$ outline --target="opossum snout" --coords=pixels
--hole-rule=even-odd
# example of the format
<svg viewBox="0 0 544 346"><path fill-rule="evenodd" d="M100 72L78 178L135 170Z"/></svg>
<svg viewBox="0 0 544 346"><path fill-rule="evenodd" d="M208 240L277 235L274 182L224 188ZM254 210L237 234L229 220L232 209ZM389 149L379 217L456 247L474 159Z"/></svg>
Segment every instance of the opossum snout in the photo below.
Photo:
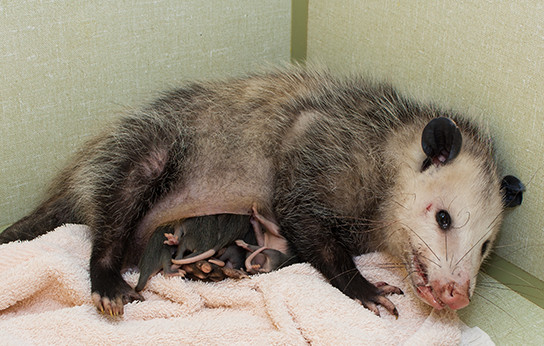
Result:
<svg viewBox="0 0 544 346"><path fill-rule="evenodd" d="M470 283L471 282L467 281L461 285L455 282L451 282L447 284L442 292L440 300L447 305L450 309L454 310L458 310L463 308L470 303L470 295L469 291Z"/></svg>
<svg viewBox="0 0 544 346"><path fill-rule="evenodd" d="M435 284L437 285L436 289L434 286L434 282L432 283L434 291L438 293L439 299L451 309L456 310L466 307L470 303L469 294L469 289L470 285L468 280L462 284L455 282L450 282L445 285Z"/></svg>
<svg viewBox="0 0 544 346"><path fill-rule="evenodd" d="M462 283L452 281L445 283L434 281L428 286L420 286L417 290L420 297L430 305L439 310L447 306L448 307L453 310L457 310L466 307L470 301L470 295L469 291L470 285L469 281Z"/></svg>

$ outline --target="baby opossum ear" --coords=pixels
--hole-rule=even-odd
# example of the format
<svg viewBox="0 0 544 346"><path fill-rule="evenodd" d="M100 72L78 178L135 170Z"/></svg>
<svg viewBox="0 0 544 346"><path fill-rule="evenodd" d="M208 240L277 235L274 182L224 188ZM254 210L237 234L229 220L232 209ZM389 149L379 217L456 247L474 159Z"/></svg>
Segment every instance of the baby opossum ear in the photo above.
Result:
<svg viewBox="0 0 544 346"><path fill-rule="evenodd" d="M507 175L502 179L501 186L501 190L503 194L503 203L505 208L510 208L518 206L522 203L522 198L525 187L521 181L517 178L511 175Z"/></svg>
<svg viewBox="0 0 544 346"><path fill-rule="evenodd" d="M424 170L432 164L445 164L451 161L459 154L462 143L462 136L460 131L456 124L451 119L443 117L432 119L425 127L422 134L421 143L423 150L427 156L427 158L423 164L422 170Z"/></svg>

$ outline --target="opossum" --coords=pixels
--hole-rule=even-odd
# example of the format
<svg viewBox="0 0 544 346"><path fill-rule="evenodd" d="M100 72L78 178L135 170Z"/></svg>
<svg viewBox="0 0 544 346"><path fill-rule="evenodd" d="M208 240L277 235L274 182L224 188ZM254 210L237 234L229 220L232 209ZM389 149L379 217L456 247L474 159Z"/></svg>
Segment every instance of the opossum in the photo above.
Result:
<svg viewBox="0 0 544 346"><path fill-rule="evenodd" d="M379 304L395 315L397 310L384 294L400 293L400 289L381 283L373 285L357 271L352 257L370 251L385 250L404 259L417 295L434 308L459 309L467 305L474 290L476 273L489 251L501 224L504 207L521 203L522 183L513 176L501 181L494 162L491 139L466 117L403 97L389 85L371 82L359 77L337 78L329 73L295 69L259 74L226 81L194 83L167 93L149 105L123 118L102 135L90 141L55 180L46 199L34 211L1 234L0 242L33 238L67 222L88 224L94 232L90 268L92 298L98 309L113 314L123 314L123 304L142 297L120 277L121 268L138 260L148 240L159 225L190 217L224 213L250 215L253 204L267 218L277 224L293 252L319 270L331 284L376 313Z"/></svg>

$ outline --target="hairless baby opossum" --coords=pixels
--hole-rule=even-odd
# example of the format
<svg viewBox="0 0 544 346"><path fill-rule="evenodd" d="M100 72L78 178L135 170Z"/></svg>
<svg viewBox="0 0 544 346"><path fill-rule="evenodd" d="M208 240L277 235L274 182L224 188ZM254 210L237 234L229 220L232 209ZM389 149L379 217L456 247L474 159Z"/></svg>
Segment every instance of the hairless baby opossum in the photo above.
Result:
<svg viewBox="0 0 544 346"><path fill-rule="evenodd" d="M388 85L374 83L359 77L339 78L325 72L302 69L291 69L224 81L194 83L165 94L149 105L123 118L85 146L53 183L44 201L28 216L18 221L0 235L0 242L34 238L64 223L81 223L89 225L92 232L92 248L90 260L91 297L98 310L115 315L122 314L125 303L142 298L120 275L123 268L137 263L157 227L189 218L217 214L251 215L253 205L267 219L278 225L292 252L318 269L330 283L377 314L379 305L396 316L396 307L385 295L400 292L397 287L369 282L356 268L353 257L370 251L386 251L401 258L406 265L413 290L423 301L437 309L448 308L456 310L468 305L475 288L477 273L482 262L488 255L501 225L505 208L520 204L524 185L513 175L500 179L491 138L467 117L404 97Z"/></svg>
<svg viewBox="0 0 544 346"><path fill-rule="evenodd" d="M286 265L291 264L297 261L296 256L289 255L284 239L280 234L278 225L259 214L255 207L252 207L253 215L251 221L257 240L257 245L251 244L241 239L236 240L236 245L250 252L245 261L245 268L247 272L252 274L269 272ZM263 226L265 229L263 232Z"/></svg>
<svg viewBox="0 0 544 346"><path fill-rule="evenodd" d="M139 262L140 275L136 290L141 291L145 286L150 276L162 270L165 275L186 276L195 279L216 281L226 277L237 278L247 277L243 269L252 274L272 271L282 266L294 263L295 257L288 253L286 240L279 233L278 226L272 221L265 218L252 207L252 215L221 214L189 218L175 223L158 227L150 239ZM204 259L210 263L204 264Z"/></svg>

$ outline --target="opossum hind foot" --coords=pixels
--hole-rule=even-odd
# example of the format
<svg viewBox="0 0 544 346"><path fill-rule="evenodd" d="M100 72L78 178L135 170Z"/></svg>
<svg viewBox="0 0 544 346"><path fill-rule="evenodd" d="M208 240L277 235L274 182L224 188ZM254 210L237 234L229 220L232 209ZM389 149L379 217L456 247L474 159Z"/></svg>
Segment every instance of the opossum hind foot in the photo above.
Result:
<svg viewBox="0 0 544 346"><path fill-rule="evenodd" d="M143 301L145 299L133 289L125 282L123 280L122 284L117 285L117 289L115 293L105 294L101 295L98 291L94 291L91 296L91 298L96 308L103 313L112 316L118 316L123 314L124 310L124 305L130 302L137 300ZM116 286L111 284L110 288Z"/></svg>
<svg viewBox="0 0 544 346"><path fill-rule="evenodd" d="M376 314L377 316L381 316L377 305L383 306L387 311L393 315L398 319L399 314L395 306L385 295L394 294L404 294L400 288L390 285L384 282L379 282L375 284L377 289L377 293L374 297L367 299L362 300L360 299L355 299L358 301L365 307Z"/></svg>

